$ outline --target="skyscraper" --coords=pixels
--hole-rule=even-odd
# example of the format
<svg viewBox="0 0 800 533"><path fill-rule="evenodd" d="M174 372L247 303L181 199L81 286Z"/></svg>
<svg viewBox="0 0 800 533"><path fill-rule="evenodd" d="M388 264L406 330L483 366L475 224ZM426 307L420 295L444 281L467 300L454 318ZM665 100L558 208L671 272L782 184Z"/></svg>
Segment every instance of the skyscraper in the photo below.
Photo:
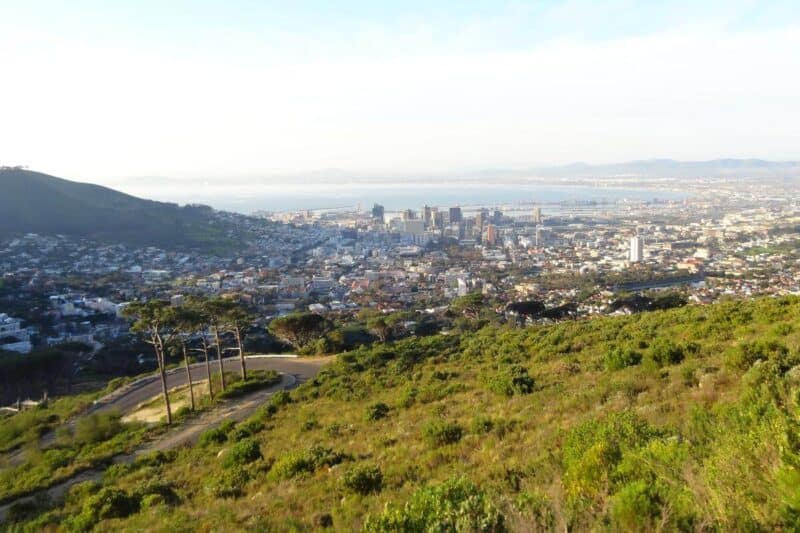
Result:
<svg viewBox="0 0 800 533"><path fill-rule="evenodd" d="M454 224L462 222L462 212L460 207L452 207L449 209L450 223Z"/></svg>
<svg viewBox="0 0 800 533"><path fill-rule="evenodd" d="M429 228L433 226L433 212L431 206L425 205L422 211L423 221L426 228Z"/></svg>
<svg viewBox="0 0 800 533"><path fill-rule="evenodd" d="M496 244L497 235L496 226L492 224L488 224L486 228L486 239L488 244L492 246Z"/></svg>
<svg viewBox="0 0 800 533"><path fill-rule="evenodd" d="M542 215L541 208L536 206L533 210L533 222L536 224L541 224L542 222Z"/></svg>
<svg viewBox="0 0 800 533"><path fill-rule="evenodd" d="M641 262L643 259L643 239L638 236L633 236L630 241L630 262Z"/></svg>
<svg viewBox="0 0 800 533"><path fill-rule="evenodd" d="M372 218L376 221L382 224L385 223L384 218L384 206L379 204L375 203L372 209Z"/></svg>

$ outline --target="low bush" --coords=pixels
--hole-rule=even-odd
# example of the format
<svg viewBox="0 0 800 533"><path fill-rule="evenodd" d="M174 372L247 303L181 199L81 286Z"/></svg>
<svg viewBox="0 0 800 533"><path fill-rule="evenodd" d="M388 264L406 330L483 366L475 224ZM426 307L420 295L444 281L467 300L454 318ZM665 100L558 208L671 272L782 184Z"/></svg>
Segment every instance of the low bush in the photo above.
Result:
<svg viewBox="0 0 800 533"><path fill-rule="evenodd" d="M658 520L661 514L661 505L651 485L640 480L625 485L611 498L610 515L612 527L619 531L652 531L657 529Z"/></svg>
<svg viewBox="0 0 800 533"><path fill-rule="evenodd" d="M149 502L149 506L162 505L173 505L179 502L177 494L171 485L161 482L156 479L149 478L139 483L135 488L133 492L134 497L141 500L143 508L146 498Z"/></svg>
<svg viewBox="0 0 800 533"><path fill-rule="evenodd" d="M300 453L294 452L279 457L272 466L269 475L272 479L285 480L307 474L313 473L315 469L313 462L309 459L305 453Z"/></svg>
<svg viewBox="0 0 800 533"><path fill-rule="evenodd" d="M274 479L284 480L312 473L318 469L325 467L330 467L342 463L347 457L345 454L323 446L315 445L303 452L293 452L283 455L274 462L270 471L269 476Z"/></svg>
<svg viewBox="0 0 800 533"><path fill-rule="evenodd" d="M382 488L383 480L383 476L381 471L377 466L371 465L359 465L347 469L342 480L343 486L348 490L355 493L363 495L380 492Z"/></svg>
<svg viewBox="0 0 800 533"><path fill-rule="evenodd" d="M242 495L244 487L250 479L250 475L246 468L238 466L220 472L215 476L208 479L206 487L207 492L216 497L225 498L235 498Z"/></svg>
<svg viewBox="0 0 800 533"><path fill-rule="evenodd" d="M605 370L615 371L639 364L642 358L641 354L633 350L616 347L608 351L605 355L603 361Z"/></svg>
<svg viewBox="0 0 800 533"><path fill-rule="evenodd" d="M482 490L474 484L464 478L455 478L438 485L432 485L417 490L403 507L388 505L380 516L368 516L363 530L375 533L410 531L474 531L501 532L507 530L504 516Z"/></svg>
<svg viewBox="0 0 800 533"><path fill-rule="evenodd" d="M490 433L494 428L495 424L491 417L480 415L475 417L472 421L471 425L471 429L472 433L479 434L483 434Z"/></svg>
<svg viewBox="0 0 800 533"><path fill-rule="evenodd" d="M199 439L199 445L206 447L212 445L218 445L223 443L227 441L228 437L226 433L220 428L212 428L202 433Z"/></svg>
<svg viewBox="0 0 800 533"><path fill-rule="evenodd" d="M264 429L264 424L256 420L252 420L240 424L233 429L231 431L228 435L228 439L234 442L238 442L244 439L252 436L258 433Z"/></svg>
<svg viewBox="0 0 800 533"><path fill-rule="evenodd" d="M84 417L79 418L75 426L74 439L77 443L84 444L92 444L107 440L119 433L123 428L119 414L113 412L111 413L94 413Z"/></svg>
<svg viewBox="0 0 800 533"><path fill-rule="evenodd" d="M516 394L528 394L534 391L534 380L529 376L526 368L519 365L513 364L502 367L495 373L485 377L485 381L489 389L496 393L511 397Z"/></svg>
<svg viewBox="0 0 800 533"><path fill-rule="evenodd" d="M656 367L661 367L680 363L685 357L685 348L666 338L658 337L650 346L648 356L648 361Z"/></svg>
<svg viewBox="0 0 800 533"><path fill-rule="evenodd" d="M384 403L380 402L371 405L368 407L366 416L368 421L376 421L385 418L388 414L390 410L389 406Z"/></svg>
<svg viewBox="0 0 800 533"><path fill-rule="evenodd" d="M111 487L101 489L95 494L84 500L80 513L69 518L63 524L68 531L91 531L99 521L114 518L124 518L139 511L140 507L139 499L128 495L125 491Z"/></svg>
<svg viewBox="0 0 800 533"><path fill-rule="evenodd" d="M428 444L435 447L442 446L459 442L463 435L463 428L459 425L455 423L451 423L435 420L426 424L423 429L423 435Z"/></svg>
<svg viewBox="0 0 800 533"><path fill-rule="evenodd" d="M731 349L727 357L727 363L735 368L742 370L747 370L757 361L774 361L787 369L791 365L788 363L789 355L789 350L785 345L777 341L771 340L760 340L752 342L747 342L740 344L736 347Z"/></svg>
<svg viewBox="0 0 800 533"><path fill-rule="evenodd" d="M275 385L281 381L281 377L277 372L271 371L266 371L257 373L253 372L245 381L236 381L228 385L225 391L219 393L217 398L227 399L239 397L250 393L260 389Z"/></svg>
<svg viewBox="0 0 800 533"><path fill-rule="evenodd" d="M536 491L523 491L516 497L515 506L520 514L524 517L525 526L531 530L536 531L555 531L555 517L552 504L548 497L541 493Z"/></svg>
<svg viewBox="0 0 800 533"><path fill-rule="evenodd" d="M223 464L227 469L235 466L242 466L262 458L260 447L257 441L251 438L247 438L238 442L224 455Z"/></svg>

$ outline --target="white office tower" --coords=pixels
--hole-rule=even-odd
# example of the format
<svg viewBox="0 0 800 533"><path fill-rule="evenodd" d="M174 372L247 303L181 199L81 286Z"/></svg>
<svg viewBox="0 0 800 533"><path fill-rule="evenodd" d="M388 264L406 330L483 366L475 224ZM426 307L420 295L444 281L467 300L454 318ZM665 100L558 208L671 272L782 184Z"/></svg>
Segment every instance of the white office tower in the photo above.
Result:
<svg viewBox="0 0 800 533"><path fill-rule="evenodd" d="M633 236L630 241L630 262L641 262L643 259L643 239L638 236Z"/></svg>

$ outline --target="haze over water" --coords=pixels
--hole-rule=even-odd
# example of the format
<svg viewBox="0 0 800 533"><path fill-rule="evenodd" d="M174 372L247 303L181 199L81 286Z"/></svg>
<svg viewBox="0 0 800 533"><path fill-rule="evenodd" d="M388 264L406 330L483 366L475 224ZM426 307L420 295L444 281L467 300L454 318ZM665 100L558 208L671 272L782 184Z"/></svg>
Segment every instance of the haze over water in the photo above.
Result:
<svg viewBox="0 0 800 533"><path fill-rule="evenodd" d="M526 184L453 183L433 184L417 183L405 184L395 183L389 184L367 183L350 184L268 185L261 187L239 187L225 188L200 184L196 186L148 189L132 186L123 188L126 192L158 200L182 203L204 203L216 208L249 214L258 211L284 211L306 209L328 209L360 206L365 210L377 202L389 210L416 209L424 205L439 206L491 206L504 204L533 203L584 202L588 201L611 202L626 200L642 201L683 199L688 195L678 191L649 189L597 187L572 187L560 185Z"/></svg>

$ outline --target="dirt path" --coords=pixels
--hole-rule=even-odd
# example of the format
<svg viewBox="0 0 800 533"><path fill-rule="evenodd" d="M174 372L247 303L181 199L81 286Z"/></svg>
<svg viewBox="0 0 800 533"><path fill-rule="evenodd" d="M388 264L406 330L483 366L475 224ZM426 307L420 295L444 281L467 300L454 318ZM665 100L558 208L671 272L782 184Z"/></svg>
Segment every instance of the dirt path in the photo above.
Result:
<svg viewBox="0 0 800 533"><path fill-rule="evenodd" d="M203 432L218 426L229 420L236 422L242 421L254 413L270 396L279 391L293 388L307 379L305 376L297 376L290 374L282 374L280 383L236 399L226 401L214 410L199 415L196 419L190 420L158 436L155 440L143 445L130 454L122 454L112 458L112 464L129 463L139 456L156 451L164 451L194 444ZM39 495L45 495L52 501L62 500L69 488L78 483L93 480L97 481L102 478L105 468L98 468L81 472L49 488L0 506L0 525L4 522L9 510L14 504L32 501Z"/></svg>

